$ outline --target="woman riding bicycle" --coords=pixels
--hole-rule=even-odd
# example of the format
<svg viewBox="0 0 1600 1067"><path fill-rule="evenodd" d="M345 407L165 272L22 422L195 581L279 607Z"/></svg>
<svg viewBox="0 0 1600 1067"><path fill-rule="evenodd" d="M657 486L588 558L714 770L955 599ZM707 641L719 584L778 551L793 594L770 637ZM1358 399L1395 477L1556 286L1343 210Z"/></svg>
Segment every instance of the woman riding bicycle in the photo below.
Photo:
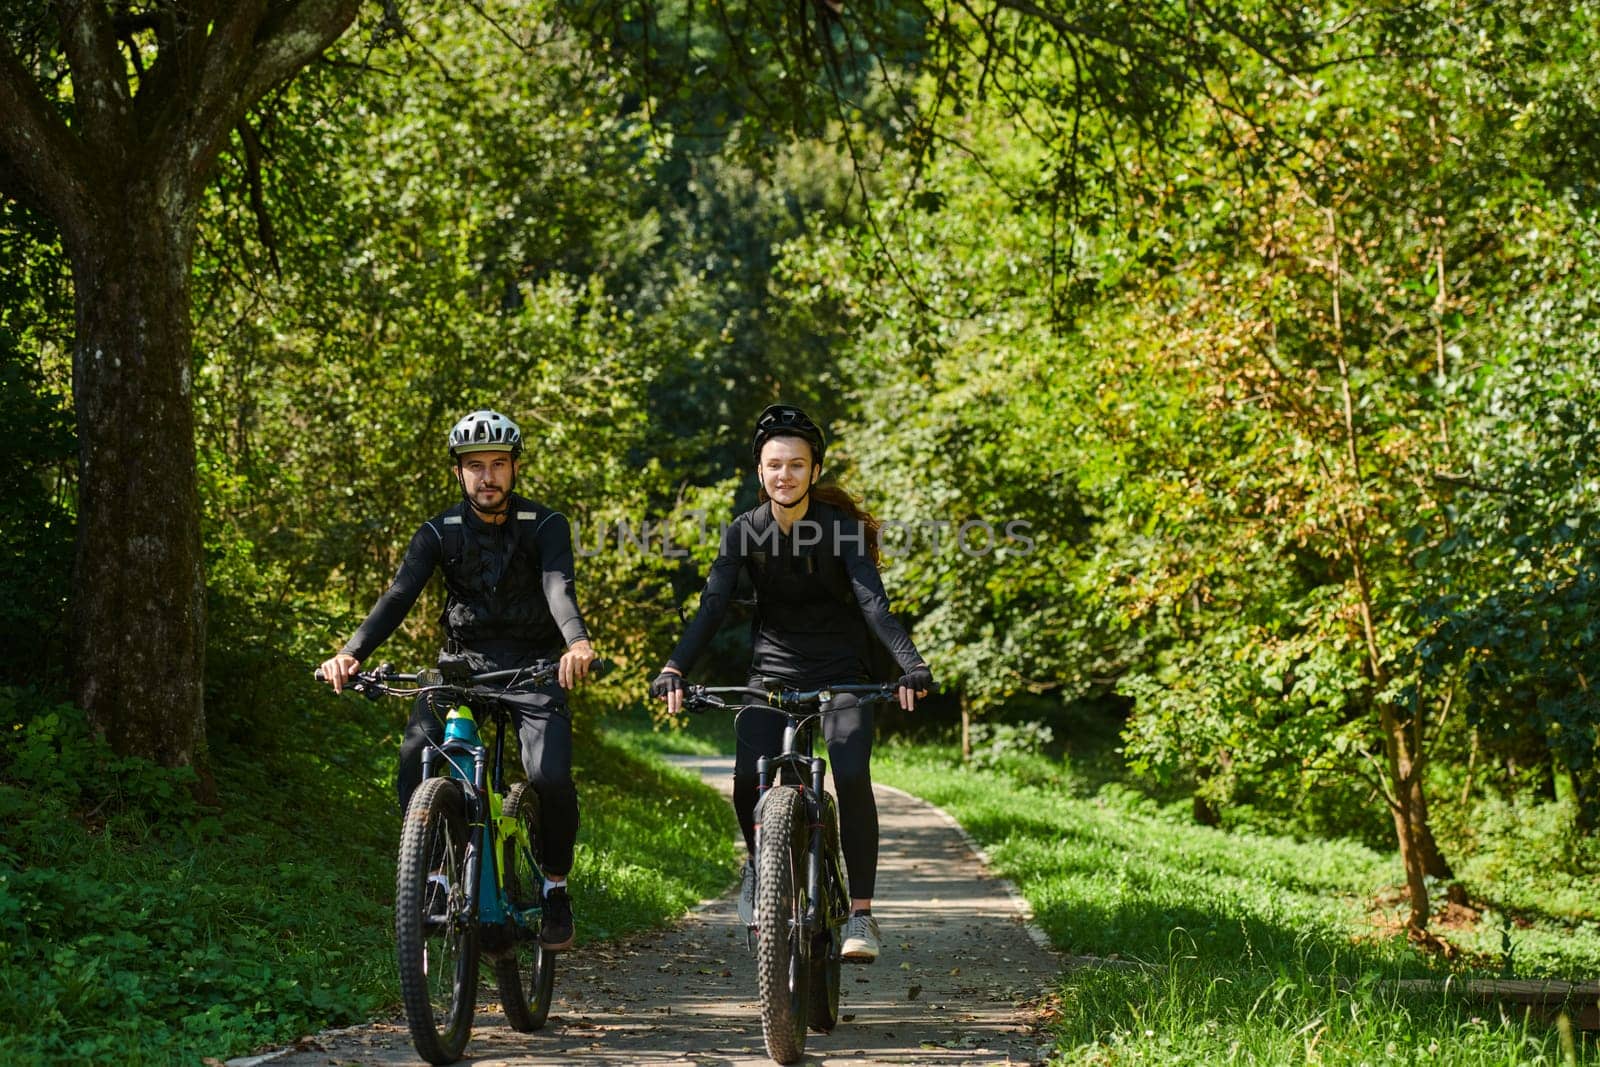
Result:
<svg viewBox="0 0 1600 1067"><path fill-rule="evenodd" d="M750 686L808 688L870 680L866 652L871 633L889 649L903 673L898 683L899 705L909 711L933 687L932 673L891 611L878 569L878 524L853 497L837 486L819 485L827 439L816 423L797 407L772 404L757 419L752 448L760 486L760 505L736 518L725 531L696 614L651 689L675 715L683 706L683 679L722 622L741 567L749 572L756 594ZM856 962L873 962L879 954L880 934L871 912L878 853L878 821L870 774L873 727L871 707L841 693L821 721L839 804L841 841L852 899L841 955ZM753 709L740 719L734 777L734 806L749 850L753 854L757 758L780 753L785 716ZM754 924L754 868L745 862L738 910L745 925Z"/></svg>

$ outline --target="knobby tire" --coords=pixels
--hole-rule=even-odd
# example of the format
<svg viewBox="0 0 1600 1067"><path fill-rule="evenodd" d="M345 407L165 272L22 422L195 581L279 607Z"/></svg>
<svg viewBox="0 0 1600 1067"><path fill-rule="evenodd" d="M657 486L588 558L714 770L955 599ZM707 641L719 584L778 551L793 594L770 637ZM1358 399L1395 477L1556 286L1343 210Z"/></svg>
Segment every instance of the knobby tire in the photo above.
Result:
<svg viewBox="0 0 1600 1067"><path fill-rule="evenodd" d="M795 1063L803 1055L808 1019L808 1003L811 984L809 943L801 924L806 910L807 820L803 796L793 787L780 786L770 789L762 799L759 815L760 837L757 861L757 957L758 987L764 1038L769 1056L779 1064Z"/></svg>
<svg viewBox="0 0 1600 1067"><path fill-rule="evenodd" d="M411 797L404 822L397 866L395 915L400 985L410 1032L418 1054L431 1064L450 1064L460 1058L470 1035L477 992L479 953L477 916L469 913L465 872L469 837L464 797L460 784L450 778L434 778L424 782ZM429 879L437 872L448 880L448 894Z"/></svg>
<svg viewBox="0 0 1600 1067"><path fill-rule="evenodd" d="M821 910L824 925L812 938L810 961L808 1023L811 1030L825 1034L831 1032L838 1024L841 981L843 923L849 913L849 901L843 878L837 810L832 795L823 793L823 869L820 881L824 898Z"/></svg>
<svg viewBox="0 0 1600 1067"><path fill-rule="evenodd" d="M556 953L546 951L539 942L537 927L512 926L513 944L493 962L502 1007L509 1025L520 1033L541 1029L547 1020L553 994ZM512 788L504 804L503 815L520 821L527 836L526 843L511 837L504 839L501 859L506 892L512 906L528 910L542 900L542 874L537 861L538 847L539 811L538 796L530 784L523 781Z"/></svg>

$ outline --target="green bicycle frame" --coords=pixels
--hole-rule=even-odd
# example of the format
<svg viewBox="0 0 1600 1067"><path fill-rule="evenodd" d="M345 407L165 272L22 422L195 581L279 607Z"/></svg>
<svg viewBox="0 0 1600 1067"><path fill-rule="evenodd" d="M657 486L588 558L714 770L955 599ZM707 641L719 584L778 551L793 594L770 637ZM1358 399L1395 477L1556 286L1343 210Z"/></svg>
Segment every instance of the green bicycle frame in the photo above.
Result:
<svg viewBox="0 0 1600 1067"><path fill-rule="evenodd" d="M477 890L473 902L482 925L498 925L509 921L524 926L535 926L541 910L538 904L525 910L514 907L507 896L500 857L504 854L501 846L509 841L531 846L520 820L504 816L502 791L503 723L496 735L493 763L497 779L490 788L488 752L482 740L473 711L464 705L448 712L444 742L437 748L446 758L449 776L463 783L466 794L468 820L471 831L467 861L469 877L476 865ZM431 747L423 752L423 778L430 776L438 753Z"/></svg>

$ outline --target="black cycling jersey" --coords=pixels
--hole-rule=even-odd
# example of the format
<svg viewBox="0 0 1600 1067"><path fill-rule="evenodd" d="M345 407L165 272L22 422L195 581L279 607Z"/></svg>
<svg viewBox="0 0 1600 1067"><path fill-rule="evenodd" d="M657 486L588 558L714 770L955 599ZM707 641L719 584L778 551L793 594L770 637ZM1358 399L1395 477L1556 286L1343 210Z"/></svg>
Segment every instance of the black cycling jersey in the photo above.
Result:
<svg viewBox="0 0 1600 1067"><path fill-rule="evenodd" d="M341 651L363 661L397 629L436 570L442 570L448 597L441 619L449 652L481 654L489 666L509 668L558 654L569 644L589 637L574 595L573 553L569 523L562 514L513 493L505 523L485 523L463 502L422 525L410 541L394 581Z"/></svg>
<svg viewBox="0 0 1600 1067"><path fill-rule="evenodd" d="M781 530L766 502L734 519L724 533L696 614L667 663L686 673L701 654L725 616L741 567L749 573L755 589L757 612L752 624L753 672L789 683L808 678L839 682L868 677L867 626L887 647L903 670L909 671L923 662L902 624L892 615L880 575L867 550L865 525L833 505L814 500L786 534Z"/></svg>

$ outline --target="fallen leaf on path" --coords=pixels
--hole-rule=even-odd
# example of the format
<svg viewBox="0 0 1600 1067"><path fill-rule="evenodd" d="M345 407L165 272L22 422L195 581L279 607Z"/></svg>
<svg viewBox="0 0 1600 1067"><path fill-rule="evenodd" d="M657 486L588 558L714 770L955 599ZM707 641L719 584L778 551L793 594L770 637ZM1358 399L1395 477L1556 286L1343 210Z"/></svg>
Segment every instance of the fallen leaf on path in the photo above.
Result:
<svg viewBox="0 0 1600 1067"><path fill-rule="evenodd" d="M907 1000L914 1000L920 995L922 988L919 984L912 984L907 991Z"/></svg>

